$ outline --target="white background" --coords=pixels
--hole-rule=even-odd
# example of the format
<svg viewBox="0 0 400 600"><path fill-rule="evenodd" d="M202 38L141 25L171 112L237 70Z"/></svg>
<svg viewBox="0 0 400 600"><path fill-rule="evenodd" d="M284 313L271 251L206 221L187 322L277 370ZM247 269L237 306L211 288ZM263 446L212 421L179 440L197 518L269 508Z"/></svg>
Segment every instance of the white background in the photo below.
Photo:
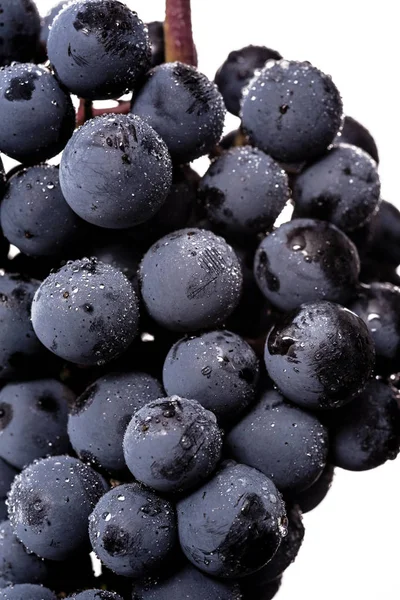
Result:
<svg viewBox="0 0 400 600"><path fill-rule="evenodd" d="M399 122L399 46L398 21L393 14L394 0L354 0L325 2L311 0L192 0L194 31L199 57L199 68L211 78L230 51L252 43L270 46L289 59L308 60L331 76L342 94L346 113L358 119L370 129L377 142L381 159L382 194L385 199L400 204L398 193L400 127ZM398 548L400 539L400 457L397 462L388 464L375 471L363 473L337 472L333 487L325 502L311 514L305 515L306 537L298 559L285 575L277 600L400 600L400 552ZM135 0L126 2L144 21L162 20L164 12L164 0ZM55 3L50 0L37 0L38 7L44 13ZM228 128L232 129L236 123L232 116Z"/></svg>

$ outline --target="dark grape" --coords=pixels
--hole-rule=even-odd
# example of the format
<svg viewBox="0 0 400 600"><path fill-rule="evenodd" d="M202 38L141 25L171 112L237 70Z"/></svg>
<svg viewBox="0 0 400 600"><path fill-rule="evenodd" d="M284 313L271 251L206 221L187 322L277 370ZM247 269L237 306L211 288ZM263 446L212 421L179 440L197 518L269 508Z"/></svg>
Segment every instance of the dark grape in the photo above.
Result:
<svg viewBox="0 0 400 600"><path fill-rule="evenodd" d="M265 348L265 361L269 375L287 399L306 408L321 409L336 408L346 403L363 389L371 375L374 365L375 352L372 338L364 322L357 315L337 304L324 301L315 303L304 304L294 311L282 317L272 328L268 336Z"/></svg>
<svg viewBox="0 0 400 600"><path fill-rule="evenodd" d="M222 133L225 113L225 109L222 98L216 86L204 75L189 65L176 62L159 65L150 71L144 84L137 96L133 98L132 112L140 117L155 129L165 142L174 161L178 163L187 163L209 152L218 141Z"/></svg>
<svg viewBox="0 0 400 600"><path fill-rule="evenodd" d="M95 259L84 259L76 261L69 261L65 266L50 274L38 288L32 303L32 323L37 336L46 347L58 356L75 363L85 365L93 365L111 360L124 351L132 341L137 332L139 314L137 297L132 285L120 271Z"/></svg>
<svg viewBox="0 0 400 600"><path fill-rule="evenodd" d="M50 379L8 384L0 392L0 457L16 468L21 469L39 458L67 453L70 447L67 430L68 406L74 400L75 396L66 386L55 380Z"/></svg>
<svg viewBox="0 0 400 600"><path fill-rule="evenodd" d="M184 553L195 566L209 575L225 578L233 578L246 575L256 571L266 564L276 552L286 532L287 521L284 504L273 482L257 470L244 465L227 462L208 483L179 502L177 506L179 539Z"/></svg>
<svg viewBox="0 0 400 600"><path fill-rule="evenodd" d="M347 233L347 235L356 247L361 260L364 260L369 253L378 229L378 215L381 203L379 206L374 212L372 216L362 226Z"/></svg>
<svg viewBox="0 0 400 600"><path fill-rule="evenodd" d="M234 249L237 255L241 265L243 274L243 284L242 295L238 306L227 321L225 327L247 339L256 339L266 334L271 327L275 319L275 310L262 293L254 277L254 257L256 248L243 248L237 245L233 245Z"/></svg>
<svg viewBox="0 0 400 600"><path fill-rule="evenodd" d="M245 584L241 586L242 600L272 600L276 595L281 587L282 581L282 576L268 583L261 582L261 588L257 584L256 580L253 585L249 583L248 587Z"/></svg>
<svg viewBox="0 0 400 600"><path fill-rule="evenodd" d="M143 253L132 245L128 240L123 239L121 242L115 241L103 243L99 241L90 247L90 256L105 264L110 265L124 274L134 287L136 293L139 294L138 270Z"/></svg>
<svg viewBox="0 0 400 600"><path fill-rule="evenodd" d="M259 362L254 352L247 342L237 335L229 331L212 331L207 333L181 339L172 346L165 360L163 371L163 383L167 393L196 400L207 409L215 413L220 423L224 425L236 422L240 416L255 398L259 376Z"/></svg>
<svg viewBox="0 0 400 600"><path fill-rule="evenodd" d="M73 132L75 125L75 111L70 97L59 84L56 78L46 67L29 64L21 64L17 63L0 70L0 110L2 117L0 124L0 151L12 158L24 163L36 163L49 159L62 151Z"/></svg>
<svg viewBox="0 0 400 600"><path fill-rule="evenodd" d="M9 516L11 524L16 535L29 551L35 552L40 557L58 561L62 561L75 555L77 551L86 548L89 540L87 527L88 517L99 499L107 490L106 481L92 469L75 458L67 456L59 456L40 460L23 470L15 479L8 498Z"/></svg>
<svg viewBox="0 0 400 600"><path fill-rule="evenodd" d="M268 60L278 60L283 57L278 52L264 46L255 46L251 45L238 50L230 52L227 58L215 75L215 82L222 95L227 110L233 114L239 117L243 90L248 84L254 75L256 70L263 68Z"/></svg>
<svg viewBox="0 0 400 600"><path fill-rule="evenodd" d="M374 159L376 163L379 163L379 156L377 146L374 139L369 131L360 123L351 117L345 116L342 128L335 140L335 143L344 143L353 145L360 148L366 152Z"/></svg>
<svg viewBox="0 0 400 600"><path fill-rule="evenodd" d="M6 178L4 168L3 162L0 156L0 201L3 197L5 192L6 186L5 187L6 182Z"/></svg>
<svg viewBox="0 0 400 600"><path fill-rule="evenodd" d="M91 590L86 590L82 592L73 594L72 596L68 596L67 600L122 600L121 596L114 592L104 590L96 589Z"/></svg>
<svg viewBox="0 0 400 600"><path fill-rule="evenodd" d="M13 61L23 62L32 60L35 56L35 52L39 41L40 27L40 17L35 2L31 0L8 0L1 3L1 20L0 67L11 64Z"/></svg>
<svg viewBox="0 0 400 600"><path fill-rule="evenodd" d="M338 229L329 223L311 219L295 219L277 228L262 241L255 255L254 266L255 278L266 299L282 311L293 310L303 303L321 300L328 300L344 304L355 293L360 269L360 263L357 251L353 243Z"/></svg>
<svg viewBox="0 0 400 600"><path fill-rule="evenodd" d="M39 282L17 274L6 274L3 270L0 274L0 380L30 375L37 367L36 359L40 359L43 355L44 350L34 332L30 318L30 307L35 293L39 285Z"/></svg>
<svg viewBox="0 0 400 600"><path fill-rule="evenodd" d="M161 384L155 379L149 375L137 372L130 373L112 373L99 378L83 392L72 406L68 422L68 431L72 446L82 460L87 461L112 473L122 473L127 470L122 447L124 435L129 422L134 414L147 403L162 396L163 392Z"/></svg>
<svg viewBox="0 0 400 600"><path fill-rule="evenodd" d="M200 182L199 189L199 196L208 217L225 235L248 236L263 232L269 231L284 207L290 195L287 176L285 172L272 158L255 148L245 146L231 149L213 161L210 167Z"/></svg>
<svg viewBox="0 0 400 600"><path fill-rule="evenodd" d="M222 437L214 414L206 410L196 400L189 400L175 396L151 402L135 413L126 430L123 444L126 463L136 480L162 493L180 493L199 486L214 472L221 457Z"/></svg>
<svg viewBox="0 0 400 600"><path fill-rule="evenodd" d="M388 283L373 283L368 286L364 285L360 287L357 296L349 306L350 309L363 319L369 330L375 346L378 367L388 372L394 372L400 369L400 289L397 287Z"/></svg>
<svg viewBox="0 0 400 600"><path fill-rule="evenodd" d="M378 259L383 263L388 263L391 265L396 266L400 264L400 211L392 204L383 200L379 206L378 212L375 218L376 225L371 245L369 249L370 254Z"/></svg>
<svg viewBox="0 0 400 600"><path fill-rule="evenodd" d="M136 483L117 486L104 495L96 506L89 519L89 534L94 551L103 564L114 572L125 577L138 578L144 577L159 567L173 555L176 539L175 511L173 505L158 496L153 492L142 487Z"/></svg>
<svg viewBox="0 0 400 600"><path fill-rule="evenodd" d="M321 155L333 141L341 125L342 113L342 103L340 95L331 78L320 71L307 62L292 62L281 60L268 62L258 75L251 81L243 93L242 114L242 125L252 144L260 148L277 160L286 163L308 161Z"/></svg>
<svg viewBox="0 0 400 600"><path fill-rule="evenodd" d="M169 193L164 203L154 216L144 223L129 229L128 235L132 242L146 249L153 243L160 239L164 235L178 230L187 226L192 213L196 206L197 192L199 177L197 173L188 166L174 166L172 184Z"/></svg>
<svg viewBox="0 0 400 600"><path fill-rule="evenodd" d="M60 182L62 191L68 204L81 218L97 226L113 229L124 229L147 221L160 209L168 194L172 180L172 171L171 162L166 146L153 129L139 118L132 115L105 115L91 120L74 133L63 154L60 167Z"/></svg>
<svg viewBox="0 0 400 600"><path fill-rule="evenodd" d="M381 282L386 283L390 283L400 288L400 277L395 267L389 263L383 262L366 256L361 263L360 281L366 284Z"/></svg>
<svg viewBox="0 0 400 600"><path fill-rule="evenodd" d="M152 318L161 325L174 331L192 331L215 326L226 319L239 302L242 283L242 276L240 264L234 252L224 239L206 230L186 228L165 236L150 248L143 258L140 269L141 291L145 307Z"/></svg>
<svg viewBox="0 0 400 600"><path fill-rule="evenodd" d="M282 574L295 560L301 547L304 537L305 530L302 520L302 515L298 506L289 506L287 509L287 534L283 539L275 555L267 565L255 573L240 580L241 589L247 592L254 591L260 591L271 582L279 578Z"/></svg>
<svg viewBox="0 0 400 600"><path fill-rule="evenodd" d="M5 196L1 204L1 224L5 237L22 252L27 255L36 256L50 256L59 254L73 245L80 231L81 221L68 205L63 196L59 183L59 172L57 167L46 165L39 165L20 170L8 180Z"/></svg>
<svg viewBox="0 0 400 600"><path fill-rule="evenodd" d="M364 391L349 404L338 411L331 432L331 455L333 463L339 467L353 471L361 471L375 468L383 464L388 460L394 460L398 455L400 448L400 408L396 390L382 381L372 380L367 385Z"/></svg>
<svg viewBox="0 0 400 600"><path fill-rule="evenodd" d="M14 479L18 472L17 470L2 459L0 459L0 522L7 518L7 512L6 499L12 483ZM0 573L0 578L2 577Z"/></svg>
<svg viewBox="0 0 400 600"><path fill-rule="evenodd" d="M5 521L0 524L0 587L5 587L12 584L37 583L44 583L50 578L51 565L48 561L44 561L33 553L28 553L23 545L14 534L9 521Z"/></svg>
<svg viewBox="0 0 400 600"><path fill-rule="evenodd" d="M56 17L49 32L47 44L48 56L59 80L73 93L84 98L93 99L117 98L128 91L137 89L141 79L150 66L150 44L146 28L135 12L131 11L126 5L116 0L80 0L68 4Z"/></svg>
<svg viewBox="0 0 400 600"><path fill-rule="evenodd" d="M151 66L154 67L165 62L165 51L164 47L165 43L164 34L164 23L159 21L154 21L147 24L148 33L151 47Z"/></svg>
<svg viewBox="0 0 400 600"><path fill-rule="evenodd" d="M57 15L61 10L68 2L68 0L63 0L59 2L49 10L47 14L41 19L40 42L40 46L38 50L38 54L37 56L38 62L45 62L47 59L47 43L50 30L52 26L54 20Z"/></svg>
<svg viewBox="0 0 400 600"><path fill-rule="evenodd" d="M319 219L329 221L346 232L359 228L371 218L379 205L380 197L380 182L375 163L367 153L357 147L344 144L340 144L329 149L325 155L305 169L295 180L293 188L293 197L295 204L294 216Z"/></svg>
<svg viewBox="0 0 400 600"><path fill-rule="evenodd" d="M0 590L0 600L57 600L57 598L53 592L43 586L34 584L18 584L20 585L11 586Z"/></svg>
<svg viewBox="0 0 400 600"><path fill-rule="evenodd" d="M134 583L132 600L175 600L187 598L188 599L192 598L198 600L241 600L241 596L238 584L236 583L225 582L210 578L205 575L191 565L187 565L161 579L153 579L144 583Z"/></svg>
<svg viewBox="0 0 400 600"><path fill-rule="evenodd" d="M89 554L75 554L71 560L61 562L44 560L40 558L35 554L28 552L24 546L14 534L9 521L4 521L0 526L0 588L8 585L28 583L42 583L55 590L65 591L88 585L91 581L93 574L92 566Z"/></svg>
<svg viewBox="0 0 400 600"><path fill-rule="evenodd" d="M262 395L260 400L232 430L227 437L227 453L239 462L256 468L270 478L282 493L291 493L300 492L313 484L321 474L326 464L328 449L328 432L315 416L290 404L275 390L268 390Z"/></svg>
<svg viewBox="0 0 400 600"><path fill-rule="evenodd" d="M294 502L299 505L302 513L306 513L313 510L324 500L330 489L334 478L334 466L328 463L323 472L317 481L304 491L294 495Z"/></svg>

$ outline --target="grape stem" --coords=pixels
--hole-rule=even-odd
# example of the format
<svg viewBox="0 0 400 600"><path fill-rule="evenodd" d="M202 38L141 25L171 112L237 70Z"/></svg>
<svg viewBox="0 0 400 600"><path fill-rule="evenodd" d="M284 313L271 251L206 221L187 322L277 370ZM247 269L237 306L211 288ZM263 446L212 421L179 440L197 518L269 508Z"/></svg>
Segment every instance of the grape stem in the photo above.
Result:
<svg viewBox="0 0 400 600"><path fill-rule="evenodd" d="M197 54L193 38L190 0L166 0L166 13L164 25L165 43L165 58L166 62L170 62L179 61L193 66L197 66Z"/></svg>
<svg viewBox="0 0 400 600"><path fill-rule="evenodd" d="M119 100L117 106L108 108L95 108L91 104L91 116L88 118L92 118L106 114L128 114L130 110L131 102L129 101L123 101ZM76 123L78 127L84 124L88 119L87 114L85 110L85 101L81 99L77 114Z"/></svg>

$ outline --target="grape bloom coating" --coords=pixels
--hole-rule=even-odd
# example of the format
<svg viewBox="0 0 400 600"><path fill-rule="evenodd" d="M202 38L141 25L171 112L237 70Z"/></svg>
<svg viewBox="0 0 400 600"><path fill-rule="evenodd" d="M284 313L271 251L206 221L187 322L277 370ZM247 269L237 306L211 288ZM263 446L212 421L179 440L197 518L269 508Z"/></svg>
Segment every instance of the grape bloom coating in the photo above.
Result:
<svg viewBox="0 0 400 600"><path fill-rule="evenodd" d="M83 365L92 365L109 361L125 350L136 335L139 315L138 300L132 284L120 271L95 259L85 259L69 262L65 266L47 277L36 292L32 305L32 324L38 338L48 349L66 360Z"/></svg>

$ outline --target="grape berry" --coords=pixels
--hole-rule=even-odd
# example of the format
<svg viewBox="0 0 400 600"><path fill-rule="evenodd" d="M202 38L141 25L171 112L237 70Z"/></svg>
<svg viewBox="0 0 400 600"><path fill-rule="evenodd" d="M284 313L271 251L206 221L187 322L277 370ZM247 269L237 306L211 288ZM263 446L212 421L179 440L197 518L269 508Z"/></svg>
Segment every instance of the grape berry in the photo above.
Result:
<svg viewBox="0 0 400 600"><path fill-rule="evenodd" d="M57 2L42 20L33 0L0 0L0 600L271 600L278 592L287 570L300 552L305 531L301 515L314 509L326 498L338 469L363 472L395 459L400 449L399 367L400 363L400 211L381 197L378 148L368 128L343 113L342 97L331 77L309 63L292 60L265 46L250 45L230 53L212 80L195 68L196 53L191 34L190 0L167 0L166 20L146 24L120 0L81 0ZM237 128L222 139L226 110L241 119ZM191 161L209 157L209 164L200 176ZM100 573L93 574L92 552L98 557Z"/></svg>

